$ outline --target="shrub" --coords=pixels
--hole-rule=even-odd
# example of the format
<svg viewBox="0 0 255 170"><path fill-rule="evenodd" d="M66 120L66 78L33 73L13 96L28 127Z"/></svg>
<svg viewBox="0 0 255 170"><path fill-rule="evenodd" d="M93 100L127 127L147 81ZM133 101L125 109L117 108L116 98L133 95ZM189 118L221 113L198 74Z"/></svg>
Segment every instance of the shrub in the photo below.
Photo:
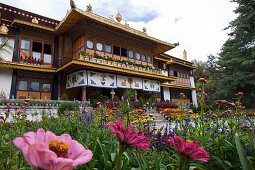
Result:
<svg viewBox="0 0 255 170"><path fill-rule="evenodd" d="M58 113L59 115L64 113L66 110L71 111L77 110L76 111L78 110L79 112L79 107L77 103L65 103L61 104L61 105L58 109Z"/></svg>
<svg viewBox="0 0 255 170"><path fill-rule="evenodd" d="M67 102L68 98L68 95L65 93L63 93L60 98L62 100L66 100Z"/></svg>

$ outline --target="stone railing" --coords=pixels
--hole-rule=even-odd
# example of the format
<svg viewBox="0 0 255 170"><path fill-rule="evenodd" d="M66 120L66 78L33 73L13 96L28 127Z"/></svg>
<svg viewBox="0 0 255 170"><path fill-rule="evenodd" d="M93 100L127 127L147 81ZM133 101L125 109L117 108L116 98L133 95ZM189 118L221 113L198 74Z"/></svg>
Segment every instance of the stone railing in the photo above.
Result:
<svg viewBox="0 0 255 170"><path fill-rule="evenodd" d="M145 68L133 65L125 64L120 62L112 61L105 59L101 59L89 56L86 56L80 55L78 59L78 60L87 61L93 63L95 63L107 66L122 68L129 70L135 71L142 72L164 76L161 70L155 69Z"/></svg>

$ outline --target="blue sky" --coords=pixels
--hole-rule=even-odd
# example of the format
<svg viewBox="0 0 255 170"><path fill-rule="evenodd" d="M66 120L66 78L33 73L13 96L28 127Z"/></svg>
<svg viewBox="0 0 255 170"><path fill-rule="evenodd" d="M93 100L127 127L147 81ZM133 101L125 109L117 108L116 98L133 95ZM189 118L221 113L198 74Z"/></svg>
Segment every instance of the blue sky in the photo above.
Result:
<svg viewBox="0 0 255 170"><path fill-rule="evenodd" d="M209 54L218 55L223 44L228 38L227 31L223 31L224 28L228 26L229 22L235 18L233 11L236 7L236 4L230 2L230 0L128 0L130 1L124 0L74 0L78 8L86 10L86 5L91 4L93 8L93 12L108 18L112 15L115 16L118 11L122 14L123 20L127 20L130 26L141 31L144 26L147 30L147 34L154 37L170 43L174 43L178 42L181 44L175 49L165 52L176 57L182 58L182 53L184 49L187 51L189 61L196 59L205 61ZM70 9L69 0L1 0L1 2L48 17L49 17L59 20L63 19L68 9Z"/></svg>

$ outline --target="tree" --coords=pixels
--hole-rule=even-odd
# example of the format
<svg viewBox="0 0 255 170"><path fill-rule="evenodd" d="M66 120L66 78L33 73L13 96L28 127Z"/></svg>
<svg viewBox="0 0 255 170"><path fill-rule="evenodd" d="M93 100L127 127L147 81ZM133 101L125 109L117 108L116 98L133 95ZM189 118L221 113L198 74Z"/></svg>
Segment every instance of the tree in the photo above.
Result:
<svg viewBox="0 0 255 170"><path fill-rule="evenodd" d="M197 82L199 78L205 78L207 81L208 82L206 86L205 85L205 90L208 95L207 102L209 104L213 104L217 98L216 93L218 86L218 82L220 78L221 73L221 69L219 65L217 64L218 60L218 58L217 56L209 55L207 60L206 62L194 60L192 61L194 66L198 67L194 70L194 79L197 86L198 88L198 82Z"/></svg>
<svg viewBox="0 0 255 170"><path fill-rule="evenodd" d="M234 12L239 15L236 19L232 21L227 29L231 29L228 40L224 44L221 50L220 57L218 63L222 68L222 73L217 92L222 98L231 99L236 92L241 91L245 93L244 101L247 106L254 107L255 105L255 42L255 0L232 0L239 5Z"/></svg>
<svg viewBox="0 0 255 170"><path fill-rule="evenodd" d="M2 54L6 53L11 54L11 53L13 50L13 48L10 44L8 40L9 39L1 39L0 50L0 54L2 55ZM3 57L1 56L0 57L0 62L4 61Z"/></svg>

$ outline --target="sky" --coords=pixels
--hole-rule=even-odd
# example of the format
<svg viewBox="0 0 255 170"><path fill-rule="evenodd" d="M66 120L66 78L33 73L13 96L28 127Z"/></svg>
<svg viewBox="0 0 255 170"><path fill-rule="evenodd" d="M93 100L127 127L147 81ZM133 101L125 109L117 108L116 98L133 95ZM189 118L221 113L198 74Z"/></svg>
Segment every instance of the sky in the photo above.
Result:
<svg viewBox="0 0 255 170"><path fill-rule="evenodd" d="M166 52L166 53L179 58L183 58L183 50L187 50L188 62L194 59L199 60L206 61L209 54L216 55L220 52L221 47L228 38L228 34L229 30L224 30L236 16L233 11L238 6L228 0L150 0L74 0L77 7L86 11L86 6L90 3L93 9L93 13L95 13L108 18L113 14L114 18L119 10L123 18L122 22L123 24L125 19L131 27L141 31L143 27L146 27L148 35L173 44L179 42L180 45L173 49ZM1 0L0 2L3 3L54 19L61 20L65 17L66 13L70 8L70 0Z"/></svg>

